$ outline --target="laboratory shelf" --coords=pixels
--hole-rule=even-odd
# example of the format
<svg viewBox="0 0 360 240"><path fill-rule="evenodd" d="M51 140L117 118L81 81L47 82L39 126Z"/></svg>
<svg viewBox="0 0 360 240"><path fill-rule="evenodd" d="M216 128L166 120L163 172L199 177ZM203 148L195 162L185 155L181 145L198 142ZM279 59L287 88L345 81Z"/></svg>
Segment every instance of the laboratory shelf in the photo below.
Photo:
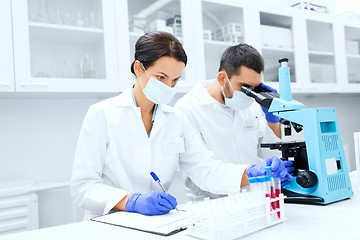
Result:
<svg viewBox="0 0 360 240"><path fill-rule="evenodd" d="M129 32L130 39L133 40L135 39L135 41L139 38L145 34L145 31L144 33L136 32ZM181 37L177 37L177 39L181 42L183 42L183 38Z"/></svg>
<svg viewBox="0 0 360 240"><path fill-rule="evenodd" d="M348 82L351 83L360 83L360 73L359 69L360 63L360 55L347 55L347 59L348 75Z"/></svg>
<svg viewBox="0 0 360 240"><path fill-rule="evenodd" d="M262 10L261 9L260 16L260 23L261 25L265 25L277 27L284 28L292 29L292 17L284 15L284 13L280 14L269 13Z"/></svg>
<svg viewBox="0 0 360 240"><path fill-rule="evenodd" d="M0 86L9 86L10 84L11 83L5 82L0 82Z"/></svg>
<svg viewBox="0 0 360 240"><path fill-rule="evenodd" d="M222 46L233 46L237 44L238 44L240 43L230 42L222 41L208 40L204 40L204 43L209 45Z"/></svg>
<svg viewBox="0 0 360 240"><path fill-rule="evenodd" d="M273 47L263 46L262 49L262 51L273 52L277 52L290 53L294 53L294 49L293 48L289 48Z"/></svg>
<svg viewBox="0 0 360 240"><path fill-rule="evenodd" d="M40 41L57 43L72 44L80 44L91 45L96 44L102 41L103 37L103 30L101 29L81 27L69 26L52 24L31 22L29 24L29 30L31 41Z"/></svg>
<svg viewBox="0 0 360 240"><path fill-rule="evenodd" d="M309 54L309 59L310 63L328 64L334 64L334 54L324 54L313 53Z"/></svg>
<svg viewBox="0 0 360 240"><path fill-rule="evenodd" d="M72 30L79 31L94 32L103 33L103 30L99 28L93 28L85 27L73 26L56 24L46 23L33 22L29 22L29 26L41 27L46 28L52 28L57 29Z"/></svg>
<svg viewBox="0 0 360 240"><path fill-rule="evenodd" d="M360 60L360 55L354 54L347 54L347 58L350 59L355 59L353 60L357 59Z"/></svg>
<svg viewBox="0 0 360 240"><path fill-rule="evenodd" d="M238 1L221 1L203 0L202 3L202 7L203 13L205 18L210 18L206 20L209 20L214 21L218 23L227 18L231 17L234 19L238 19L236 20L242 22L242 10L243 6L240 5L245 4ZM238 13L234 16L233 13ZM240 9L240 13L239 15L239 11Z"/></svg>
<svg viewBox="0 0 360 240"><path fill-rule="evenodd" d="M120 94L120 92L113 91L101 92L98 91L90 92L79 91L75 92L70 92L66 91L66 92L45 91L39 92L40 91L35 92L31 92L27 91L29 92L4 92L0 94L0 99L37 99L35 100L42 99L67 99L65 98L72 99L87 99L92 98L101 100L104 99L116 96Z"/></svg>
<svg viewBox="0 0 360 240"><path fill-rule="evenodd" d="M104 81L107 79L103 78L74 78L56 77L33 77L31 78L31 82L30 84L24 83L20 85L31 85L31 84L36 82L51 81L55 82L58 81L64 82L65 81L73 82L73 83L77 81L82 81L86 80L91 81L95 80L98 81ZM41 82L40 85L42 85Z"/></svg>
<svg viewBox="0 0 360 240"><path fill-rule="evenodd" d="M32 77L28 82L22 82L19 86L30 91L31 90L36 89L36 92L83 92L83 86L84 82L91 84L97 83L97 84L106 82L106 79L100 78L95 78L91 79L85 78L70 78L50 77ZM96 90L101 91L108 91L105 85ZM68 87L69 83L72 87L70 90Z"/></svg>
<svg viewBox="0 0 360 240"><path fill-rule="evenodd" d="M335 55L334 52L324 51L320 51L310 50L307 52L311 55L327 56L333 56Z"/></svg>

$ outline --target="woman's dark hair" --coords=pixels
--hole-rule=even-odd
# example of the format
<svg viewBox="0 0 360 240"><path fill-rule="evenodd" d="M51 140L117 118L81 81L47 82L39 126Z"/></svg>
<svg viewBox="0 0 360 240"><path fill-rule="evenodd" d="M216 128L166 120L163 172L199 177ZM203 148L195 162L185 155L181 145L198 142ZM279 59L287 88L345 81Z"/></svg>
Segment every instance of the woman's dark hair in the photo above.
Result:
<svg viewBox="0 0 360 240"><path fill-rule="evenodd" d="M264 69L264 62L262 57L258 51L253 47L247 44L239 44L239 45L228 47L222 55L220 63L219 71L225 70L229 79L231 76L240 74L240 66L244 66L255 71L260 74Z"/></svg>
<svg viewBox="0 0 360 240"><path fill-rule="evenodd" d="M143 65L146 69L150 67L160 58L166 56L174 58L180 62L184 62L186 67L187 61L187 56L181 44L178 39L169 33L165 32L156 31L147 33L140 37L136 43L135 48L134 61L131 66L131 71L134 75L135 73L133 68L135 60L139 60Z"/></svg>

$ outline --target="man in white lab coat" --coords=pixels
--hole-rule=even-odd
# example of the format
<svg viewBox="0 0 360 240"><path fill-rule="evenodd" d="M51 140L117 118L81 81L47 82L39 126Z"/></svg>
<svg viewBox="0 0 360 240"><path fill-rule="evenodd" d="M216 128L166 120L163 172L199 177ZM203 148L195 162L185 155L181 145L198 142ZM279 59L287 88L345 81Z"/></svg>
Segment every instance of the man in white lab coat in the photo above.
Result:
<svg viewBox="0 0 360 240"><path fill-rule="evenodd" d="M217 78L212 84L206 87L202 83L197 83L193 90L187 94L176 103L175 107L182 110L186 115L195 128L201 135L203 140L208 148L220 159L228 163L253 164L257 163L271 156L279 156L280 152L262 149L259 145L263 142L275 142L280 141L281 135L281 130L279 122L279 118L273 115L263 108L252 99L240 91L242 85L247 85L253 87L260 85L274 91L274 90L261 83L264 66L263 59L256 49L246 44L238 44L240 45L230 47L223 53ZM187 177L185 182L187 189L187 194L190 199L195 200L200 200L205 197L216 198L222 195L215 195L202 190L194 184L192 180Z"/></svg>

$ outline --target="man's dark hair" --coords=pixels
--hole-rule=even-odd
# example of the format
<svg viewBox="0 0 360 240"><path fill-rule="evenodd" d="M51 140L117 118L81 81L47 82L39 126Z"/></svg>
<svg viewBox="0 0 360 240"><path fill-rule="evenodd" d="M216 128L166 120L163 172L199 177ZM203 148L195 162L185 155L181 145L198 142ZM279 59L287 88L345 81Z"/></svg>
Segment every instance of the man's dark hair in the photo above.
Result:
<svg viewBox="0 0 360 240"><path fill-rule="evenodd" d="M247 44L239 44L239 45L228 47L222 55L220 63L219 71L226 71L229 79L234 75L240 75L240 66L244 66L255 71L259 74L264 71L264 62L262 57L258 51L253 47Z"/></svg>
<svg viewBox="0 0 360 240"><path fill-rule="evenodd" d="M131 71L134 75L135 73L133 68L135 60L139 60L143 65L146 69L150 67L160 58L166 56L174 58L180 62L184 62L186 67L187 60L187 56L181 44L178 39L169 33L165 32L155 31L157 32L150 32L145 34L138 39L135 45L134 61L131 66Z"/></svg>

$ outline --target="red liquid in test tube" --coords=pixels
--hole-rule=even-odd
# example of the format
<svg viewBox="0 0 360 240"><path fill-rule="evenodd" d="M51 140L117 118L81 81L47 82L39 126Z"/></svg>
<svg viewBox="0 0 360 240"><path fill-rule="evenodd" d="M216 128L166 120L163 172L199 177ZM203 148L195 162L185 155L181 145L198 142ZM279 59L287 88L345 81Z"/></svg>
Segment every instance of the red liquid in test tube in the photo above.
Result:
<svg viewBox="0 0 360 240"><path fill-rule="evenodd" d="M274 182L272 178L271 177L271 174L272 170L270 166L268 166L266 167L265 168L266 177L267 175L270 179L271 178L270 182L270 193L269 195L271 199L277 198L276 197L276 195L274 187ZM272 210L276 210L277 206L276 202L271 202L271 208Z"/></svg>
<svg viewBox="0 0 360 240"><path fill-rule="evenodd" d="M273 182L272 180L271 189L271 199L277 198L276 197L276 195L273 183ZM271 202L272 209L275 210L276 210L277 206L276 202Z"/></svg>
<svg viewBox="0 0 360 240"><path fill-rule="evenodd" d="M273 178L274 186L274 198L278 198L281 192L281 179L279 178ZM274 205L275 207L275 209L280 209L280 204L279 200L277 200ZM280 218L280 212L277 212L278 218Z"/></svg>

